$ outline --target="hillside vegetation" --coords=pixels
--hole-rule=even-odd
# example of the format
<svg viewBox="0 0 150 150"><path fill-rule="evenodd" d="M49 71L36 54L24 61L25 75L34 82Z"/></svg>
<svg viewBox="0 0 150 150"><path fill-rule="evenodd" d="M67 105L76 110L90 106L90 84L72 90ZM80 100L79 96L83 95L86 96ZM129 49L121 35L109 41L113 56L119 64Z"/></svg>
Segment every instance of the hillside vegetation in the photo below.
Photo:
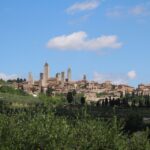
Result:
<svg viewBox="0 0 150 150"><path fill-rule="evenodd" d="M75 104L74 102L68 104L67 98L62 95L53 96L49 97L43 94L39 95L39 97L35 98L23 92L19 92L9 87L5 87L0 90L0 149L5 150L52 150L88 150L98 150L96 149L105 150L150 150L150 143L149 138L150 136L149 125L144 124L143 119L144 115L150 116L149 108L124 107L113 106L109 106L86 105L82 97L81 105L77 99Z"/></svg>

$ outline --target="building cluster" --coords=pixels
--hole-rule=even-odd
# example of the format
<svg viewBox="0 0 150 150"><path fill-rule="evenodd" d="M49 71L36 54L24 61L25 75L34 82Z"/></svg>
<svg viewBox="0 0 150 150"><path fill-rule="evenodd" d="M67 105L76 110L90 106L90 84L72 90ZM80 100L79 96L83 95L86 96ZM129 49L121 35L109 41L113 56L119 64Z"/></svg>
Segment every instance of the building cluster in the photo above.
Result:
<svg viewBox="0 0 150 150"><path fill-rule="evenodd" d="M45 63L43 73L40 73L40 79L37 81L35 81L32 75L32 73L29 73L28 80L22 83L16 85L17 87L22 89L30 94L37 95L42 92L47 93L45 92L49 89L48 88L52 89L54 95L57 94L66 94L70 91L76 90L77 93L81 93L85 96L87 101L98 101L107 98L111 97L115 99L116 99L127 94L132 94L133 92L139 95L150 95L150 85L142 85L144 84L139 85L137 89L134 88L130 86L122 84L118 85L113 84L109 81L103 82L105 83L100 83L93 81L88 81L85 74L84 76L83 74L83 78L82 80L74 81L72 79L72 71L70 67L67 71L67 75L65 72L58 73L57 72L55 77L51 77L50 72L50 68L48 64L49 63Z"/></svg>
<svg viewBox="0 0 150 150"><path fill-rule="evenodd" d="M142 96L142 95L146 96L150 96L150 84L144 85L146 84L140 84L139 86L138 84L138 87L135 91L135 92L138 96Z"/></svg>

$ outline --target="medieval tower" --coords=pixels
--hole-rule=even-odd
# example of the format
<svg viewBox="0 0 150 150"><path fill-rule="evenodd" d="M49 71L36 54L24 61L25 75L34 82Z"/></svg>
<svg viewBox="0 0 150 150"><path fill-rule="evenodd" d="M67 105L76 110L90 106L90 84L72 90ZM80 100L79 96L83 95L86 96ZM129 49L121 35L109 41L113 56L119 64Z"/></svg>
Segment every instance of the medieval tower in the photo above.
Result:
<svg viewBox="0 0 150 150"><path fill-rule="evenodd" d="M61 86L64 87L65 77L65 72L61 72Z"/></svg>
<svg viewBox="0 0 150 150"><path fill-rule="evenodd" d="M34 82L33 77L31 72L29 72L28 79L28 85L31 86L35 83Z"/></svg>
<svg viewBox="0 0 150 150"><path fill-rule="evenodd" d="M71 68L69 68L67 72L67 77L69 83L71 80L72 73L71 72Z"/></svg>
<svg viewBox="0 0 150 150"><path fill-rule="evenodd" d="M47 86L48 81L49 77L49 67L48 63L45 63L44 67L43 80L43 86Z"/></svg>

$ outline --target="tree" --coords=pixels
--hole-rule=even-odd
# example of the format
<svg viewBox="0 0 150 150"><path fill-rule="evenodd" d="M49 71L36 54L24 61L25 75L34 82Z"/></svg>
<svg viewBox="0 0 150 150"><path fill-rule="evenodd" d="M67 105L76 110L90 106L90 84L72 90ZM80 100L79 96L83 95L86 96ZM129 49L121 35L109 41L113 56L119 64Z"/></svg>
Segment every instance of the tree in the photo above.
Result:
<svg viewBox="0 0 150 150"><path fill-rule="evenodd" d="M84 105L85 103L85 97L81 97L81 104Z"/></svg>
<svg viewBox="0 0 150 150"><path fill-rule="evenodd" d="M149 100L149 96L145 96L145 106L148 107L149 107L150 104Z"/></svg>
<svg viewBox="0 0 150 150"><path fill-rule="evenodd" d="M144 125L142 116L140 114L136 113L131 113L133 114L128 114L130 115L126 116L125 122L125 126L124 129L129 132L131 133L134 132L138 131L142 129Z"/></svg>
<svg viewBox="0 0 150 150"><path fill-rule="evenodd" d="M143 107L143 103L141 99L139 99L139 107Z"/></svg>
<svg viewBox="0 0 150 150"><path fill-rule="evenodd" d="M105 106L108 106L108 98L106 98L105 101Z"/></svg>
<svg viewBox="0 0 150 150"><path fill-rule="evenodd" d="M20 83L20 79L18 77L16 81L18 83Z"/></svg>
<svg viewBox="0 0 150 150"><path fill-rule="evenodd" d="M72 92L68 92L67 95L67 99L68 103L72 103L74 100L73 93Z"/></svg>
<svg viewBox="0 0 150 150"><path fill-rule="evenodd" d="M123 98L122 103L122 104L124 107L128 107L129 106L128 103L128 99L127 98Z"/></svg>
<svg viewBox="0 0 150 150"><path fill-rule="evenodd" d="M47 97L48 96L52 96L54 90L51 88L49 86L46 92Z"/></svg>
<svg viewBox="0 0 150 150"><path fill-rule="evenodd" d="M135 96L135 92L132 92L132 98L136 97Z"/></svg>
<svg viewBox="0 0 150 150"><path fill-rule="evenodd" d="M96 106L99 107L100 105L100 101L97 101Z"/></svg>
<svg viewBox="0 0 150 150"><path fill-rule="evenodd" d="M114 105L120 106L121 102L120 98L119 97L116 101L116 104Z"/></svg>
<svg viewBox="0 0 150 150"><path fill-rule="evenodd" d="M134 98L132 101L132 102L131 106L134 107L136 106L136 102Z"/></svg>
<svg viewBox="0 0 150 150"><path fill-rule="evenodd" d="M72 93L73 97L74 96L77 94L76 90L73 90Z"/></svg>

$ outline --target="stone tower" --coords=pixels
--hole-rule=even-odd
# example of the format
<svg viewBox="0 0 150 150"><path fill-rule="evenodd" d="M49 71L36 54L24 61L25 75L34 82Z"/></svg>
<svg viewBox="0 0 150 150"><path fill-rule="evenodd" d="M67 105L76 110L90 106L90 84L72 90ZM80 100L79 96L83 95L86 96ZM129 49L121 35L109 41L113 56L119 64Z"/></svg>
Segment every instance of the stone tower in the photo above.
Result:
<svg viewBox="0 0 150 150"><path fill-rule="evenodd" d="M56 77L57 81L61 81L61 74L60 73L56 73Z"/></svg>
<svg viewBox="0 0 150 150"><path fill-rule="evenodd" d="M28 85L30 86L34 84L34 82L33 77L31 72L29 72L28 79Z"/></svg>
<svg viewBox="0 0 150 150"><path fill-rule="evenodd" d="M48 63L45 63L44 67L43 80L43 86L46 86L49 78L49 67Z"/></svg>
<svg viewBox="0 0 150 150"><path fill-rule="evenodd" d="M44 86L43 73L40 73L40 86L44 87L42 86Z"/></svg>
<svg viewBox="0 0 150 150"><path fill-rule="evenodd" d="M65 72L61 72L61 83L62 87L64 87L65 77Z"/></svg>
<svg viewBox="0 0 150 150"><path fill-rule="evenodd" d="M84 74L83 76L83 80L86 81L87 79L86 75Z"/></svg>
<svg viewBox="0 0 150 150"><path fill-rule="evenodd" d="M70 82L72 77L71 68L69 68L67 72L67 76L68 82Z"/></svg>

